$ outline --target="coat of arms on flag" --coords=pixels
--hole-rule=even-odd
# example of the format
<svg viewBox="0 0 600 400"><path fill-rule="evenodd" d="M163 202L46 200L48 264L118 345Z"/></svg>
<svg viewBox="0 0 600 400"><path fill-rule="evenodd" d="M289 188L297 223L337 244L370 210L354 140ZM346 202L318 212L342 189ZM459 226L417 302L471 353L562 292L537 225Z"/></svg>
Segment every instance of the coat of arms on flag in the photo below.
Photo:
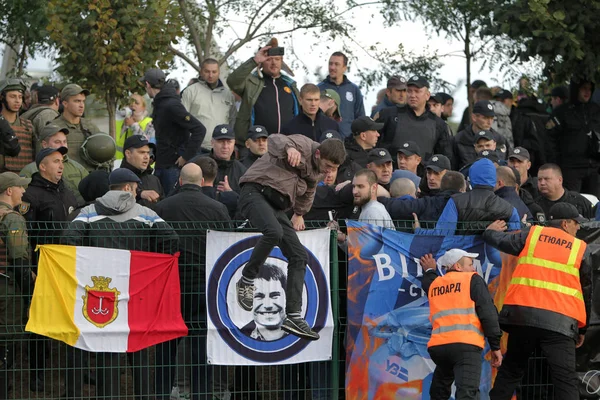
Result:
<svg viewBox="0 0 600 400"><path fill-rule="evenodd" d="M99 328L102 328L111 323L115 320L118 314L118 295L121 293L115 288L109 288L112 279L108 277L98 276L92 276L91 279L93 283L92 287L86 285L85 288L86 293L83 297L83 315L87 320Z"/></svg>

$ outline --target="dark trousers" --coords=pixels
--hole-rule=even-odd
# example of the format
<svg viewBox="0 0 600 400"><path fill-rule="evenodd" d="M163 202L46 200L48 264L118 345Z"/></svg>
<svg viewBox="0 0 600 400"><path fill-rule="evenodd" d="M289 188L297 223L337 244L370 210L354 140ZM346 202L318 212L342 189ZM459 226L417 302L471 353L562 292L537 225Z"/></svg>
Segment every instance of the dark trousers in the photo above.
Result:
<svg viewBox="0 0 600 400"><path fill-rule="evenodd" d="M239 198L239 208L242 216L248 219L254 228L258 229L263 235L255 246L249 260L242 273L247 279L255 279L261 267L265 262L274 246L278 246L288 261L287 284L286 293L287 298L286 313L300 312L302 305L302 293L304 282L307 259L307 254L286 214L281 210L275 210L260 191L261 186L254 184L243 184Z"/></svg>
<svg viewBox="0 0 600 400"><path fill-rule="evenodd" d="M174 166L167 168L156 168L154 174L154 175L158 177L163 188L166 197L172 191L177 183L179 177L180 171L179 167Z"/></svg>
<svg viewBox="0 0 600 400"><path fill-rule="evenodd" d="M579 400L578 386L578 380L576 372L575 340L565 335L542 329L526 327L513 328L509 333L507 352L500 367L490 396L491 400L506 400L510 399L523 376L529 357L533 355L535 348L539 346L548 363L554 386L555 399L564 400Z"/></svg>
<svg viewBox="0 0 600 400"><path fill-rule="evenodd" d="M463 344L446 344L448 345L433 346L428 349L429 354L436 365L429 393L431 400L446 400L450 398L452 382L454 381L456 385L456 389L455 400L475 400L479 399L479 388L481 376L482 358L482 349L475 346Z"/></svg>
<svg viewBox="0 0 600 400"><path fill-rule="evenodd" d="M96 353L96 395L98 398L113 399L124 398L126 394L121 392L121 371L124 366L121 361L121 353ZM151 399L149 355L147 349L136 352L126 354L127 363L132 367L133 377L133 387L136 400Z"/></svg>
<svg viewBox="0 0 600 400"><path fill-rule="evenodd" d="M12 369L14 356L14 347L12 343L4 341L0 343L0 400L9 399L9 391L11 384L9 380L12 374L10 370Z"/></svg>
<svg viewBox="0 0 600 400"><path fill-rule="evenodd" d="M562 168L564 186L569 190L581 193L591 194L596 196L600 196L600 183L598 171L598 168Z"/></svg>

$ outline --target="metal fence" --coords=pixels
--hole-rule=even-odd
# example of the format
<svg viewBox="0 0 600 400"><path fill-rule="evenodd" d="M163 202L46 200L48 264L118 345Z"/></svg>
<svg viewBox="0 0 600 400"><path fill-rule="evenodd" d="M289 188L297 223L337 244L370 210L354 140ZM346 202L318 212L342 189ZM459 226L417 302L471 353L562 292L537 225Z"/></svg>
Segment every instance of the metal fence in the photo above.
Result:
<svg viewBox="0 0 600 400"><path fill-rule="evenodd" d="M170 347L166 359L164 351L159 354L156 346L138 353L110 355L83 352L56 341L23 331L32 294L27 290L20 291L14 280L0 280L0 392L0 398L27 399L241 399L253 400L332 399L344 398L345 362L344 338L347 324L346 314L347 256L336 243L336 233L332 230L331 243L331 295L335 326L332 361L281 366L231 367L207 365L205 351L207 327L205 307L205 252L207 230L249 232L253 230L240 222L183 222L170 224L179 236L178 248L181 252L180 261L180 278L182 282L182 308L198 312L182 312L191 334ZM122 225L96 225L92 231L76 232L67 230L68 224L29 223L29 240L31 245L72 242L75 236L77 244L135 250L161 252L172 252L172 238L165 232L158 232L151 227L131 229L124 233ZM174 361L175 384L167 392L157 393L157 371L169 365L164 361L172 355ZM15 265L9 260L9 267L0 267L9 273L30 267L35 272L36 253L31 250L31 264ZM326 222L307 222L307 229L324 227ZM538 378L535 374L527 385L537 386ZM548 390L544 389L544 395L523 398L544 399ZM408 221L402 225L408 230L412 223Z"/></svg>

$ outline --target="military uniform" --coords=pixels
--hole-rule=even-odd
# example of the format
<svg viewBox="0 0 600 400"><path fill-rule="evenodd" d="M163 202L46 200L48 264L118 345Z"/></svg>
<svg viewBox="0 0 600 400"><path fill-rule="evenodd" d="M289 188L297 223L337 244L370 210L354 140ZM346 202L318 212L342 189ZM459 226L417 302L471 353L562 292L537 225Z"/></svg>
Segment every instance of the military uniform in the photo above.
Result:
<svg viewBox="0 0 600 400"><path fill-rule="evenodd" d="M27 295L31 293L31 274L28 267L29 261L29 247L25 219L7 203L0 202L0 399L8 399L9 374L14 358L14 347L12 342L16 332L22 331L23 313L24 308L22 295ZM6 175L2 174L0 178L0 189L6 190L7 184L16 186L25 185L30 179L21 179L15 174L11 174L12 183L6 183Z"/></svg>
<svg viewBox="0 0 600 400"><path fill-rule="evenodd" d="M66 120L63 115L62 115L53 121L53 124L61 128L66 128L70 131L67 136L68 150L69 148L68 157L84 166L89 171L93 171L97 167L85 161L82 157L80 151L81 146L89 136L100 132L98 128L92 123L81 117L79 124L73 124Z"/></svg>

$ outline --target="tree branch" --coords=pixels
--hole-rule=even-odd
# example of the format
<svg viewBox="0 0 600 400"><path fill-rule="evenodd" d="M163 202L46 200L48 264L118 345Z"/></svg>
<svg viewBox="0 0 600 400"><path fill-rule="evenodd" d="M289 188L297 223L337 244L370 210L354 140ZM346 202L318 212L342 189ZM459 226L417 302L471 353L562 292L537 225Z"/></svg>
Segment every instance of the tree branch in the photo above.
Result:
<svg viewBox="0 0 600 400"><path fill-rule="evenodd" d="M209 0L206 0L207 8L209 16L208 21L205 33L205 41L204 46L203 57L198 56L198 60L200 61L210 56L212 44L213 31L216 17L216 10L213 2Z"/></svg>
<svg viewBox="0 0 600 400"><path fill-rule="evenodd" d="M185 5L186 0L177 0L180 6L181 12L184 18L185 23L189 30L192 39L192 43L196 51L197 59L200 60L203 58L201 41L193 19L190 14L186 4ZM195 65L194 63L189 65ZM197 68L199 72L199 68Z"/></svg>
<svg viewBox="0 0 600 400"><path fill-rule="evenodd" d="M248 24L248 27L245 35L245 39L251 36L251 32L252 26L256 18L263 9L265 7L272 2L270 1L272 0L266 0L254 13ZM283 4L284 4L286 0L283 0L278 7ZM260 27L261 26L263 22L261 21L258 26Z"/></svg>
<svg viewBox="0 0 600 400"><path fill-rule="evenodd" d="M197 63L196 63L184 53L178 50L171 45L170 44L169 49L169 50L175 54L177 56L181 58L185 61L192 67L199 72L200 72L200 68Z"/></svg>

